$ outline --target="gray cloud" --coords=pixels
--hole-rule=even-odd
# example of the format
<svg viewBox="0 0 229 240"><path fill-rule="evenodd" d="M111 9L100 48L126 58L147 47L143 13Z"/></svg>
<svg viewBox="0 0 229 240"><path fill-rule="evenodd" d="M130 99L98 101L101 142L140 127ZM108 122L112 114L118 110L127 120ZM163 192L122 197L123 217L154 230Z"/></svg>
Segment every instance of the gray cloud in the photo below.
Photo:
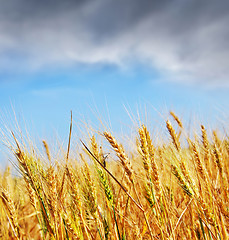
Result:
<svg viewBox="0 0 229 240"><path fill-rule="evenodd" d="M80 63L92 63L107 62L124 67L132 61L143 61L155 68L162 74L162 78L178 81L209 83L215 85L229 85L229 6L229 2L225 0L219 1L210 0L200 1L194 0L152 1L144 0L140 1L134 0L93 0L82 1L70 0L63 1L51 0L47 1L23 0L0 0L1 5L0 12L0 72L14 71L35 71L50 65Z"/></svg>

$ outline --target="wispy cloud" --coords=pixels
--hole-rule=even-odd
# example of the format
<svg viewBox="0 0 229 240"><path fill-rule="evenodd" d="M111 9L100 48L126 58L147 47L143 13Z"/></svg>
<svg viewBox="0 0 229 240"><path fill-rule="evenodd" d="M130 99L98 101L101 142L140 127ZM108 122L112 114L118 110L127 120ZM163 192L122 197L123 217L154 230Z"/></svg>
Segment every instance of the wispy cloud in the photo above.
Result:
<svg viewBox="0 0 229 240"><path fill-rule="evenodd" d="M119 0L113 1L101 0L89 1L79 1L73 0L61 1L10 0L1 2L0 17L0 72L21 71L36 71L48 66L69 65L75 63L84 63L91 64L107 62L123 67L127 66L135 61L145 62L158 70L164 78L169 80L191 82L222 86L229 85L229 44L228 40L229 34L229 2L225 0L219 1L209 0L201 1L193 0L185 1L179 0L167 1L129 0L123 1Z"/></svg>

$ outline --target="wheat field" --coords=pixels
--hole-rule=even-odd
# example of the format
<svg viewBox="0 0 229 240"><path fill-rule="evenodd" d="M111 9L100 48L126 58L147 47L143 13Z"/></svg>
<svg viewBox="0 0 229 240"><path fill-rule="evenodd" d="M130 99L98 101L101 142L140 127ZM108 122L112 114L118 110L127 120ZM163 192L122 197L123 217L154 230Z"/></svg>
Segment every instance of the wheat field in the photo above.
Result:
<svg viewBox="0 0 229 240"><path fill-rule="evenodd" d="M68 145L61 158L54 155L51 144L43 140L43 152L38 151L36 147L31 144L27 145L13 132L10 148L14 157L13 166L6 169L0 176L0 238L5 240L12 239L70 239L89 240L164 239L223 240L228 239L229 227L229 140L226 133L222 136L218 131L211 131L201 124L194 135L187 134L180 119L171 111L170 118L163 124L167 133L167 138L163 137L158 142L145 124L140 124L135 131L135 136L128 140L128 144L120 142L119 137L106 130L101 133L90 134L86 140L78 139L77 148L72 142L72 122L71 120ZM15 169L17 174L12 174Z"/></svg>

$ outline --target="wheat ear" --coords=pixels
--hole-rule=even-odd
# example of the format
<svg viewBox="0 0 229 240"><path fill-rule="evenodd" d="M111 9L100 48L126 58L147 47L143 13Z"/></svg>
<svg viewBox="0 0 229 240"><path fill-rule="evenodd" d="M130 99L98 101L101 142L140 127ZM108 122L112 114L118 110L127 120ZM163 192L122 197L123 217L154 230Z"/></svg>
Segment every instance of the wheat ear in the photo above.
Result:
<svg viewBox="0 0 229 240"><path fill-rule="evenodd" d="M111 145L114 150L115 150L116 154L120 160L121 163L124 168L126 173L129 178L130 181L133 182L133 172L130 161L126 155L123 148L120 144L118 144L116 140L110 133L106 132L104 132L104 135L105 137Z"/></svg>

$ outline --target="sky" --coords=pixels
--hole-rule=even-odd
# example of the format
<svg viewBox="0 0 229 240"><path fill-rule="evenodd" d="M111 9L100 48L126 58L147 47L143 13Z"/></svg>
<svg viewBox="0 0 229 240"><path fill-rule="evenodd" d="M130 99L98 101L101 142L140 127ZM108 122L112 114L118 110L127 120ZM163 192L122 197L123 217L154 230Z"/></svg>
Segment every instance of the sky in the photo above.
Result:
<svg viewBox="0 0 229 240"><path fill-rule="evenodd" d="M14 113L20 125L26 124L32 136L51 139L57 132L60 137L67 138L70 119L70 111L73 111L74 124L76 129L83 123L88 123L95 127L101 127L100 120L104 121L112 130L119 133L130 127L132 123L130 115L137 118L138 114L146 118L152 125L165 120L170 110L174 111L187 122L192 118L198 117L201 122L211 125L228 121L229 96L229 0L163 0L159 1L151 0L67 0L63 1L59 0L0 0L0 117L2 125L14 126ZM0 162L4 157L4 147L0 147Z"/></svg>

